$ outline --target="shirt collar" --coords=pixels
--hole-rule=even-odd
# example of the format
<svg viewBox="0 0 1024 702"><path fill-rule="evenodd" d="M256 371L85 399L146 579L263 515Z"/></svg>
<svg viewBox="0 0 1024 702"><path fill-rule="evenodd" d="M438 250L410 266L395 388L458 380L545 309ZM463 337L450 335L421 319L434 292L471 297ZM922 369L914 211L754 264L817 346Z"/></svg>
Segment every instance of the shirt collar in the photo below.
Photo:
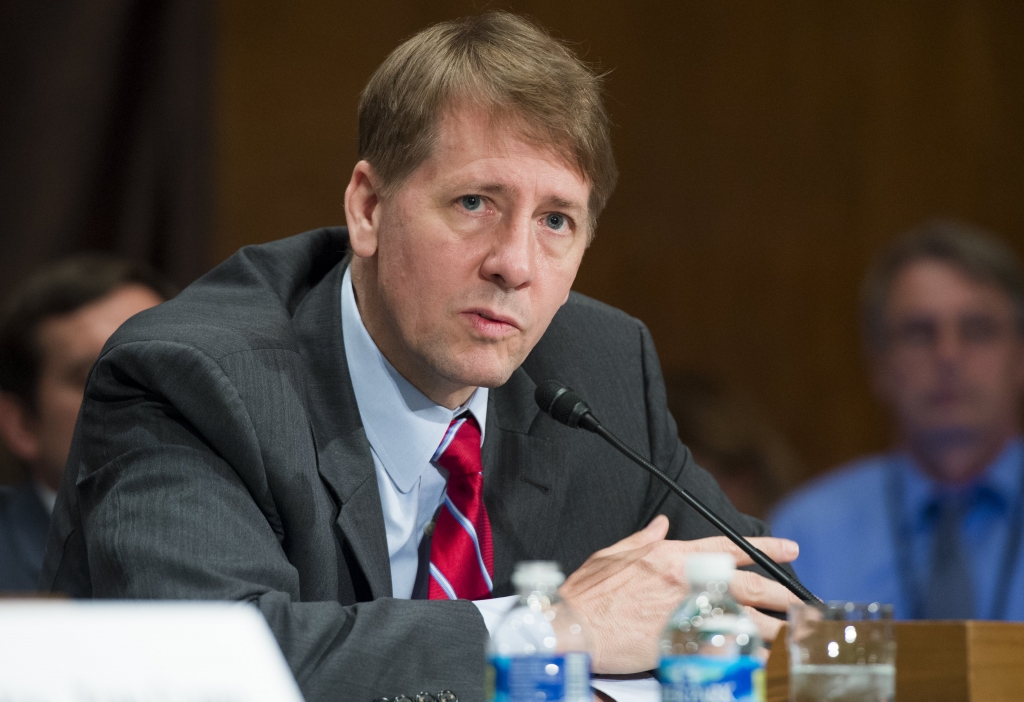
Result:
<svg viewBox="0 0 1024 702"><path fill-rule="evenodd" d="M972 491L993 496L1004 509L1009 509L1019 497L1021 490L1021 482L1024 478L1024 440L1018 436L1010 440L996 458L975 481L963 489L963 492ZM927 520L929 511L946 489L937 481L926 475L908 454L899 454L896 461L902 475L905 507L917 525Z"/></svg>
<svg viewBox="0 0 1024 702"><path fill-rule="evenodd" d="M34 480L33 486L41 502L46 509L48 514L52 515L55 506L55 502L57 497L57 493L41 482Z"/></svg>
<svg viewBox="0 0 1024 702"><path fill-rule="evenodd" d="M351 379L361 419L370 444L391 480L401 493L407 493L415 486L443 438L452 419L468 410L476 419L480 427L482 443L486 426L488 389L480 386L462 407L451 410L431 401L403 377L381 353L363 324L356 302L349 267L345 272L341 288L341 309L343 341Z"/></svg>

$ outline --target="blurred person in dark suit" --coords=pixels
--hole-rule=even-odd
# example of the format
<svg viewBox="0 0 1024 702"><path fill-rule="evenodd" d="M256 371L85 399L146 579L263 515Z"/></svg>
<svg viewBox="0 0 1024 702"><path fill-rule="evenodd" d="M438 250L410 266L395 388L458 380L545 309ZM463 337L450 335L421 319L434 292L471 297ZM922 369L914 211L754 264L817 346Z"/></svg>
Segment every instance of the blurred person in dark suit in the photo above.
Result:
<svg viewBox="0 0 1024 702"><path fill-rule="evenodd" d="M667 375L665 382L669 409L676 421L680 439L693 453L695 461L715 478L730 501L740 512L764 519L774 505L790 488L799 469L797 458L784 438L768 421L764 415L745 394L710 374L692 371L681 371Z"/></svg>
<svg viewBox="0 0 1024 702"><path fill-rule="evenodd" d="M1020 435L1019 410L1024 388L1024 277L1014 255L1002 244L969 226L936 220L912 232L883 252L867 275L862 290L863 330L874 390L893 415L897 441L890 452L862 458L811 483L784 502L771 519L775 533L799 540L802 552L794 567L810 588L826 599L893 602L899 618L1024 620L1024 444Z"/></svg>
<svg viewBox="0 0 1024 702"><path fill-rule="evenodd" d="M36 273L11 295L0 318L0 437L24 468L26 475L21 485L0 488L0 591L32 592L37 588L51 513L68 454L88 375L108 337L128 318L167 299L173 292L148 267L122 260L93 255L69 259Z"/></svg>

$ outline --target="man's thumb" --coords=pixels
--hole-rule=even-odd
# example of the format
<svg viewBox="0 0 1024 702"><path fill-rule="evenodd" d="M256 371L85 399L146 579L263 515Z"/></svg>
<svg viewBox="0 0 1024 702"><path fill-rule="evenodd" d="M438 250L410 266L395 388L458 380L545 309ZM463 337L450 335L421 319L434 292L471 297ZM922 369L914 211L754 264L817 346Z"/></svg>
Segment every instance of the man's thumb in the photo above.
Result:
<svg viewBox="0 0 1024 702"><path fill-rule="evenodd" d="M651 522L642 530L637 535L643 535L644 539L641 545L645 545L656 541L663 540L667 535L670 524L669 520L665 515L659 514L651 520Z"/></svg>
<svg viewBox="0 0 1024 702"><path fill-rule="evenodd" d="M658 515L643 529L600 551L595 554L605 556L642 547L666 538L669 525L669 520L663 515Z"/></svg>

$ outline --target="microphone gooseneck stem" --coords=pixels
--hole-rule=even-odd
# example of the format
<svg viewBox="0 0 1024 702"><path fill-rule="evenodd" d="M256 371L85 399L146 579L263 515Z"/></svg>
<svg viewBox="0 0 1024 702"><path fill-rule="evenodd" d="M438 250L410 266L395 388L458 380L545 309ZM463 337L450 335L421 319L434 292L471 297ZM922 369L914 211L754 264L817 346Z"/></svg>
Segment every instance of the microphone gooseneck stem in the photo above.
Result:
<svg viewBox="0 0 1024 702"><path fill-rule="evenodd" d="M821 603L821 599L815 596L771 558L754 546L694 496L675 482L670 477L623 443L599 423L592 413L587 412L586 421L580 421L579 426L598 434L618 450L660 480L749 556L753 561L804 602L809 603Z"/></svg>

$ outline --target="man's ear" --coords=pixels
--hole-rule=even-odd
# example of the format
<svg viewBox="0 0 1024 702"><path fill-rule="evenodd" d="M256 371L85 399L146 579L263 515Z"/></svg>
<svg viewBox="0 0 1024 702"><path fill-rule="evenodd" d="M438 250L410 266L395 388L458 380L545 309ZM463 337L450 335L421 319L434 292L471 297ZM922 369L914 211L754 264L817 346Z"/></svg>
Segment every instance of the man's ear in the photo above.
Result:
<svg viewBox="0 0 1024 702"><path fill-rule="evenodd" d="M355 166L345 193L345 210L351 248L357 256L367 258L373 256L377 249L377 236L380 213L380 180L370 164L364 160L360 160Z"/></svg>
<svg viewBox="0 0 1024 702"><path fill-rule="evenodd" d="M9 393L0 391L0 436L11 451L19 460L32 465L39 459L40 451L40 445L36 419L18 398Z"/></svg>

